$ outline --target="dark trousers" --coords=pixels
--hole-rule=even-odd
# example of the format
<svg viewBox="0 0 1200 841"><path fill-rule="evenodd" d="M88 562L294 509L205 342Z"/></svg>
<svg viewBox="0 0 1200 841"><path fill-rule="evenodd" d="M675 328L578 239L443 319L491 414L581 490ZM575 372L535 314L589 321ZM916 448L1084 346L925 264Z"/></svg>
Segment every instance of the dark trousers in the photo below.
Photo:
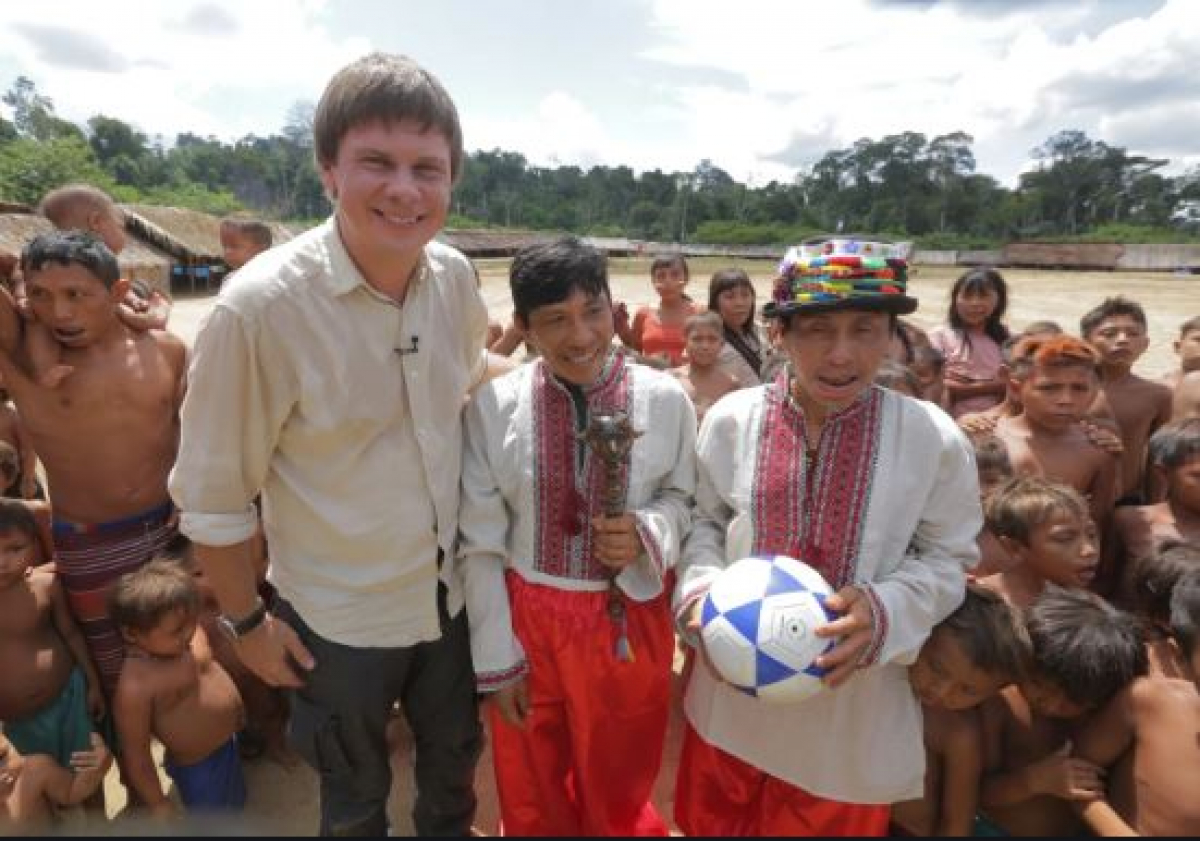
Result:
<svg viewBox="0 0 1200 841"><path fill-rule="evenodd" d="M446 613L444 588L439 584L440 640L399 648L356 648L322 639L306 625L289 603L281 600L274 612L295 629L317 663L302 689L294 691L289 737L293 746L320 775L321 834L337 836L384 836L388 829L386 807L392 780L385 729L394 702L401 702L414 739L416 795L412 819L418 835L468 835L477 805L472 782L482 740L465 610L452 619Z"/></svg>

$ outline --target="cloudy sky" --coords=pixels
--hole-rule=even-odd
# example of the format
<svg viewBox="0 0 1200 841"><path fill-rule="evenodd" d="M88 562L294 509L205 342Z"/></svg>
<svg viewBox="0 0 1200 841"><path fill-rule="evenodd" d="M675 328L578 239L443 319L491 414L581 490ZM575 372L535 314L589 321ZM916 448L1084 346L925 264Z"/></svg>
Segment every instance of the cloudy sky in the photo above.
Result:
<svg viewBox="0 0 1200 841"><path fill-rule="evenodd" d="M1134 152L1172 159L1172 172L1200 163L1200 11L1191 0L688 0L182 0L166 3L125 0L0 3L0 89L25 74L53 101L60 115L81 122L98 113L121 118L169 141L181 130L230 139L279 131L295 101L315 101L330 75L348 61L372 49L408 53L441 77L458 103L469 148L518 150L535 164L627 164L637 169L690 170L705 157L753 186L791 176L829 150L908 129L932 137L961 129L974 136L978 170L1012 185L1039 143L1068 127Z"/></svg>

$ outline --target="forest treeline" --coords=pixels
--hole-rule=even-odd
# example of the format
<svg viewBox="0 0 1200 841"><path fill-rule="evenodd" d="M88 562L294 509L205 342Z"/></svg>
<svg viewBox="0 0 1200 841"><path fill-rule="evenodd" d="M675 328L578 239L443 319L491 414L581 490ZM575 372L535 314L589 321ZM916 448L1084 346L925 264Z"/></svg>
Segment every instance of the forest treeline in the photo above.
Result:
<svg viewBox="0 0 1200 841"><path fill-rule="evenodd" d="M1190 241L1200 228L1200 167L1175 176L1163 174L1169 160L1137 155L1076 130L1062 130L1029 152L1036 165L1012 189L976 169L972 135L960 131L929 138L916 131L859 140L847 148L831 150L790 182L743 184L706 159L689 172L636 171L626 166L537 166L513 150L472 151L454 195L451 227L504 227L665 241L764 244L790 243L814 232L866 231L913 239L926 248L988 247L1018 239L1148 242ZM0 117L0 200L33 203L49 189L73 181L90 181L123 201L181 206L219 214L243 208L283 221L310 223L330 212L313 162L311 136L312 103L296 102L278 133L229 142L184 131L168 142L119 119L98 114L79 125L60 117L32 80L20 76L1 97L10 118Z"/></svg>

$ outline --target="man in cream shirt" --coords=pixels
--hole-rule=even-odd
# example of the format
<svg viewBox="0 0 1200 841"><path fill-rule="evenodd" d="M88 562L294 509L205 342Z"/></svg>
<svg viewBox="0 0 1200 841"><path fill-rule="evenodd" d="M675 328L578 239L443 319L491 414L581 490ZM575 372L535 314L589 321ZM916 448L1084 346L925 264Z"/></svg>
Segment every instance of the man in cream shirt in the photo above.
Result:
<svg viewBox="0 0 1200 841"><path fill-rule="evenodd" d="M470 263L456 251L431 242L444 222L464 149L457 114L449 95L432 75L404 57L373 54L347 66L330 80L313 122L321 179L337 206L329 222L255 258L225 284L197 339L182 421L182 448L169 488L222 609L221 621L244 662L267 682L294 689L290 735L294 746L321 775L321 834L384 835L391 778L384 729L393 704L400 699L417 743L414 824L419 834L467 834L474 812L473 775L481 738L462 595L441 569L456 536L461 450L460 417L466 394L484 375L487 316ZM267 612L257 595L249 547L257 525L252 501L260 492L277 604Z"/></svg>

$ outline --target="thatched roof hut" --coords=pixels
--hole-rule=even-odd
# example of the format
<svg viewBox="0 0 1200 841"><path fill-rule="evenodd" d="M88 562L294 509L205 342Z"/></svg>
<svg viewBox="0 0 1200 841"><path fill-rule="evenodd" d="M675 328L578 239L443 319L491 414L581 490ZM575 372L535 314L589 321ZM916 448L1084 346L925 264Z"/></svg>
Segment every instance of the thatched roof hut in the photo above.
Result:
<svg viewBox="0 0 1200 841"><path fill-rule="evenodd" d="M553 241L557 235L541 232L490 231L486 230L455 230L447 229L438 235L438 240L460 251L470 258L497 257L510 257L523 247Z"/></svg>
<svg viewBox="0 0 1200 841"><path fill-rule="evenodd" d="M122 204L120 208L124 211L127 231L174 257L177 262L189 265L221 262L222 252L219 236L219 218L202 212L179 208L134 204Z"/></svg>
<svg viewBox="0 0 1200 841"><path fill-rule="evenodd" d="M169 290L172 261L168 255L131 236L118 258L123 278L142 279L165 291ZM48 220L27 210L23 212L0 213L0 253L18 258L27 243L37 235L52 232L55 228Z"/></svg>

